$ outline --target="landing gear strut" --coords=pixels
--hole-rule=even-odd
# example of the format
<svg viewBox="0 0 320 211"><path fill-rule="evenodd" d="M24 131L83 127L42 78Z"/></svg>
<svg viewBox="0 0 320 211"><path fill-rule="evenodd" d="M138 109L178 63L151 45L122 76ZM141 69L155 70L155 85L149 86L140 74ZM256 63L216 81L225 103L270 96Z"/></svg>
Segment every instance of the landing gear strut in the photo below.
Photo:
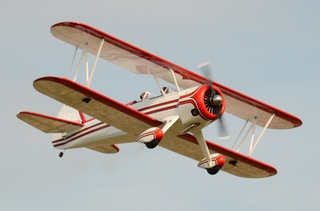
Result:
<svg viewBox="0 0 320 211"><path fill-rule="evenodd" d="M194 133L203 155L206 157L198 163L198 167L202 168L207 170L207 171L210 175L214 175L217 174L224 164L225 163L225 159L224 156L218 153L210 154L206 141L204 140L202 132L197 132L199 133Z"/></svg>

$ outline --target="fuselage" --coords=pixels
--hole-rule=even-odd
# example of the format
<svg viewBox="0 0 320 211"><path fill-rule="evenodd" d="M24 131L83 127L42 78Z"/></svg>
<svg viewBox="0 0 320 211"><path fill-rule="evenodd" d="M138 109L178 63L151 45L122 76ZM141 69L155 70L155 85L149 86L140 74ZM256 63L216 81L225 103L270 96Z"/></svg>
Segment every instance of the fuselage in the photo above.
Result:
<svg viewBox="0 0 320 211"><path fill-rule="evenodd" d="M180 92L172 92L167 94L149 98L127 104L129 106L162 122L166 117L178 115L179 119L171 129L171 130L175 130L176 134L180 134L192 124L196 123L197 126L202 128L206 126L216 119L216 115L212 115L203 107L202 103L204 94L207 89L206 86L200 86L187 89ZM83 128L68 134L54 134L52 143L55 148L62 149L96 146L102 145L135 142L137 137L132 134L127 133L99 120L91 118L91 119L85 121Z"/></svg>

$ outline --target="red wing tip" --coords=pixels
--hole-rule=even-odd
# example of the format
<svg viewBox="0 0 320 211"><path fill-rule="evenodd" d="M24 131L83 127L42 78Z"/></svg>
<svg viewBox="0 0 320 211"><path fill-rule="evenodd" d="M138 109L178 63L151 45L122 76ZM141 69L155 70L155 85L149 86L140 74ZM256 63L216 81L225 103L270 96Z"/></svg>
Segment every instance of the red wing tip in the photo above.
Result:
<svg viewBox="0 0 320 211"><path fill-rule="evenodd" d="M120 151L119 147L117 145L114 144L110 146L113 147L116 151L116 153Z"/></svg>
<svg viewBox="0 0 320 211"><path fill-rule="evenodd" d="M57 26L65 26L80 25L86 25L80 22L65 21L64 22L60 22L55 24L50 27L53 28Z"/></svg>
<svg viewBox="0 0 320 211"><path fill-rule="evenodd" d="M298 127L302 125L303 124L302 120L301 120L297 117L296 116L296 121L294 125L294 127Z"/></svg>
<svg viewBox="0 0 320 211"><path fill-rule="evenodd" d="M17 114L18 115L29 114L33 114L35 112L26 111L22 111Z"/></svg>
<svg viewBox="0 0 320 211"><path fill-rule="evenodd" d="M54 79L54 78L57 79L61 79L64 77L50 76L43 76L45 77L41 77L39 78L34 80L34 82L43 80L47 80Z"/></svg>

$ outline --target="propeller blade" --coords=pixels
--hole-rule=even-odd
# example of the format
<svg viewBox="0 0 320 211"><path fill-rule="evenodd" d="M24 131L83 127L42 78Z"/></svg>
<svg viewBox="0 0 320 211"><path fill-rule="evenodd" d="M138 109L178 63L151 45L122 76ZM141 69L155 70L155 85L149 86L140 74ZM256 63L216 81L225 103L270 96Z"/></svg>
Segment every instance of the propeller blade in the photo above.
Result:
<svg viewBox="0 0 320 211"><path fill-rule="evenodd" d="M217 137L221 140L225 140L229 138L229 134L227 130L226 126L223 120L224 119L222 115L221 114L221 110L220 112L221 107L216 107L215 111L217 115L218 121L218 130L219 136Z"/></svg>
<svg viewBox="0 0 320 211"><path fill-rule="evenodd" d="M211 67L209 62L203 62L198 65L198 67L201 72L208 80L208 84L211 90L210 93L210 97L209 101L213 103L211 104L216 104L213 102L220 102L218 101L214 101L217 100L219 99L214 97L221 97L222 96L216 95L214 88L213 90L213 84L214 82ZM229 137L228 133L221 114L221 109L220 105L213 105L214 112L216 113L218 121L219 135L219 139L228 139Z"/></svg>
<svg viewBox="0 0 320 211"><path fill-rule="evenodd" d="M230 138L229 134L223 121L223 119L221 116L219 119L219 136L218 138L222 140L226 140L226 139Z"/></svg>
<svg viewBox="0 0 320 211"><path fill-rule="evenodd" d="M210 64L209 62L202 62L204 63L200 63L198 66L199 69L206 78L209 79L209 85L214 85L212 84L213 78L211 69Z"/></svg>

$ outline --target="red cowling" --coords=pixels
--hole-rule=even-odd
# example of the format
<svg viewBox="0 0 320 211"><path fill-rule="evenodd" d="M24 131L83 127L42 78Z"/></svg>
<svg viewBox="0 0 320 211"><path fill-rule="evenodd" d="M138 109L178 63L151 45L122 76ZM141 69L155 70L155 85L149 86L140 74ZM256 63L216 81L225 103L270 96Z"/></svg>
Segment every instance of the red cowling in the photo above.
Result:
<svg viewBox="0 0 320 211"><path fill-rule="evenodd" d="M214 90L216 95L220 95L222 98L222 103L220 106L216 106L212 104L208 98L208 95L211 90L209 85L202 85L196 92L191 98L192 98L196 101L198 109L200 116L206 120L210 121L214 121L215 120L224 113L225 109L225 100L221 90L214 86L213 87ZM216 113L217 109L220 113L218 116Z"/></svg>

